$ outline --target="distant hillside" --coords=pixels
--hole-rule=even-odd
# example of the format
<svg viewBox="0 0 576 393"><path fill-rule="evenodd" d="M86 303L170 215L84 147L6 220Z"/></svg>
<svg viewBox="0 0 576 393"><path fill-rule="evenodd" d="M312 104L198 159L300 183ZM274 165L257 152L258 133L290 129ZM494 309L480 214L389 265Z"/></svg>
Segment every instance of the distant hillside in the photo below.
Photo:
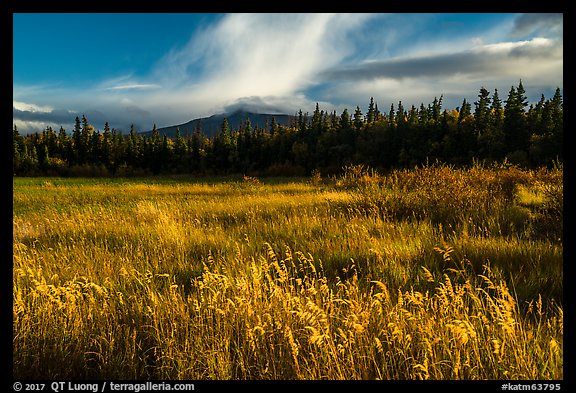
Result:
<svg viewBox="0 0 576 393"><path fill-rule="evenodd" d="M236 130L249 119L253 128L270 126L273 116L277 124L281 125L288 126L294 117L294 116L283 114L261 114L248 112L240 110L229 114L218 114L208 117L195 119L183 124L166 127L158 128L160 136L164 135L175 139L178 127L182 136L187 134L191 135L196 131L199 122L201 125L201 130L206 136L211 137L218 133L221 129L224 117L227 117L230 130ZM153 132L151 131L141 132L141 135L148 136Z"/></svg>

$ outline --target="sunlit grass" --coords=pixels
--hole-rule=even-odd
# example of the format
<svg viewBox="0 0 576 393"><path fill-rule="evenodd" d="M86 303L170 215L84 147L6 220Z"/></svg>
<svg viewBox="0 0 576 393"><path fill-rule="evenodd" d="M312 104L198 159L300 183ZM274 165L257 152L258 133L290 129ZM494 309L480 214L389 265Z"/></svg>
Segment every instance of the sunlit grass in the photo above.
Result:
<svg viewBox="0 0 576 393"><path fill-rule="evenodd" d="M562 296L562 245L546 226L558 219L550 208L545 179L558 179L557 175L510 170L499 176L491 169L425 168L411 172L397 172L386 178L374 173L348 171L344 177L330 181L241 179L65 179L14 179L13 259L14 373L15 378L223 379L562 379L563 353ZM496 185L488 192L473 188ZM464 201L473 196L476 204ZM421 194L439 188L435 194ZM392 200L403 192L402 200Z"/></svg>

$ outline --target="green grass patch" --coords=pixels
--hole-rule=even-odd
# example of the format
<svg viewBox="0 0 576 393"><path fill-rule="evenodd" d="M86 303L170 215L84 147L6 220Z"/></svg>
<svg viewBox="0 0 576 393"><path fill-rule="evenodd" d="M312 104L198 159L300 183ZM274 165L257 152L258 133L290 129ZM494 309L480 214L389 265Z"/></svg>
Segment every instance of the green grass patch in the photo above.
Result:
<svg viewBox="0 0 576 393"><path fill-rule="evenodd" d="M476 168L428 167L384 175L362 168L351 168L340 178L322 179L191 178L187 177L110 179L52 178L15 178L13 182L13 256L14 378L199 379L562 379L563 328L562 323L563 244L554 229L562 218L560 173L552 171L522 171L515 168Z"/></svg>

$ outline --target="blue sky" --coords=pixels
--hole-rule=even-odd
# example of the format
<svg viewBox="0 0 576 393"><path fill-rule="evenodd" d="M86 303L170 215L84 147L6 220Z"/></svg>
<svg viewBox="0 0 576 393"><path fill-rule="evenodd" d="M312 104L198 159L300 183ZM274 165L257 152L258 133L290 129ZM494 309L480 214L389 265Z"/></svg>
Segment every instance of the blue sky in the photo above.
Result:
<svg viewBox="0 0 576 393"><path fill-rule="evenodd" d="M529 99L536 102L542 94L550 98L557 87L563 88L563 14L464 13L460 14L358 14L179 14L15 13L13 17L13 121L23 133L42 130L49 125L58 130L61 125L70 132L75 117L84 114L99 130L107 120L112 128L127 130L132 123L141 131L150 130L155 122L160 127L183 123L192 119L242 108L265 113L295 113L299 110L312 112L317 102L326 111L361 108L364 112L372 96L383 111L401 100L405 107L431 103L435 97L444 96L444 109L459 106L464 97L473 103L482 85L493 93L496 88L504 101L511 86L522 80Z"/></svg>

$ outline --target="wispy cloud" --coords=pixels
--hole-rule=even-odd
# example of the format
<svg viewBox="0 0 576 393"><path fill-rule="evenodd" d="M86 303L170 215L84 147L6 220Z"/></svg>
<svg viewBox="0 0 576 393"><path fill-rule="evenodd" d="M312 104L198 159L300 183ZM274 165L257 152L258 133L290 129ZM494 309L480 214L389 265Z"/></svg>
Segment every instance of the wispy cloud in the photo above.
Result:
<svg viewBox="0 0 576 393"><path fill-rule="evenodd" d="M526 36L534 32L557 36L558 35L562 36L563 28L563 13L528 13L526 14L522 14L515 20L513 28L511 32L511 36L518 37Z"/></svg>
<svg viewBox="0 0 576 393"><path fill-rule="evenodd" d="M20 110L16 108L13 108L13 118L25 121L43 122L47 125L60 124L66 124L71 122L76 114L65 110L38 111Z"/></svg>
<svg viewBox="0 0 576 393"><path fill-rule="evenodd" d="M60 82L38 86L14 86L14 121L64 121L66 116L82 114L99 127L107 120L114 127L126 129L131 123L141 130L151 129L153 122L162 127L184 122L193 118L240 109L290 113L312 110L317 101L327 109L352 108L369 100L372 95L382 104L402 100L409 104L429 101L443 93L446 105L456 105L472 91L472 99L480 86L508 88L522 78L526 86L562 86L563 65L562 14L530 14L501 18L499 23L476 29L461 28L457 37L449 33L460 26L447 24L447 30L438 35L424 32L435 19L434 15L330 14L228 14L198 27L187 43L167 51L146 74L124 73L88 85L65 88ZM74 122L72 116L66 123Z"/></svg>
<svg viewBox="0 0 576 393"><path fill-rule="evenodd" d="M69 89L68 94L59 94L52 105L61 108L72 107L65 97L74 97L73 107L83 108L83 113L93 112L105 113L123 128L133 123L141 129L151 128L153 123L164 126L185 122L193 118L236 109L295 113L299 109L313 106L317 99L307 97L305 90L317 83L317 74L326 68L335 66L348 56L355 54L357 49L350 40L350 33L358 29L366 22L379 16L371 14L229 14L221 17L214 24L202 26L183 47L172 49L156 63L149 75L124 74L112 77L95 85ZM26 117L24 113L14 112L15 119ZM35 95L49 97L49 91Z"/></svg>
<svg viewBox="0 0 576 393"><path fill-rule="evenodd" d="M108 87L104 88L104 90L124 90L143 89L156 89L161 88L161 86L157 84L127 84L125 85L120 85Z"/></svg>
<svg viewBox="0 0 576 393"><path fill-rule="evenodd" d="M23 102L13 100L13 108L18 111L36 112L47 113L48 113L54 110L51 106L42 106L34 104Z"/></svg>
<svg viewBox="0 0 576 393"><path fill-rule="evenodd" d="M183 49L171 51L158 63L154 74L161 84L173 87L160 101L173 105L182 102L193 105L200 111L212 111L247 100L251 97L266 97L274 100L277 107L282 97L294 97L315 82L316 74L323 69L337 64L355 50L347 41L348 32L374 16L362 14L233 14L224 16L217 24L200 31Z"/></svg>
<svg viewBox="0 0 576 393"><path fill-rule="evenodd" d="M563 59L562 46L550 39L538 38L529 41L509 42L479 46L470 50L453 53L439 53L427 56L393 58L379 61L373 61L353 66L338 66L323 73L325 80L351 79L358 80L385 78L401 79L419 77L449 77L457 74L473 76L477 79L491 79L494 75L505 76L513 76L518 74L519 69L528 76L536 75L548 69L561 68Z"/></svg>
<svg viewBox="0 0 576 393"><path fill-rule="evenodd" d="M13 100L13 118L19 129L29 131L41 131L48 126L57 129L61 126L72 124L76 114L70 111L61 109L56 109L50 106L40 105Z"/></svg>

